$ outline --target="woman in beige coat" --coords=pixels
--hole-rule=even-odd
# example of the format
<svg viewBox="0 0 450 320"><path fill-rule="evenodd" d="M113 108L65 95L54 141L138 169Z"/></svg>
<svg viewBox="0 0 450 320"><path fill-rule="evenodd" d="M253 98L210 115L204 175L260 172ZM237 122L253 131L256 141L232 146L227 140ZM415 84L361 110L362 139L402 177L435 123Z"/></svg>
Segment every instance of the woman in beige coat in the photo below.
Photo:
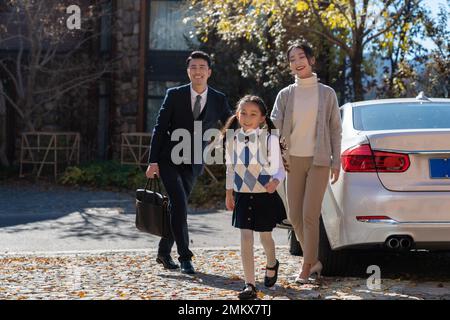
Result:
<svg viewBox="0 0 450 320"><path fill-rule="evenodd" d="M291 45L287 52L291 72L295 77L295 83L281 90L278 94L270 117L286 141L287 147L289 171L286 181L288 212L288 217L293 226L296 236L302 247L304 260L298 275L295 281L299 283L307 283L310 276L315 273L319 276L323 266L318 259L319 227L322 200L329 181L333 184L338 180L340 170L341 122L337 98L334 90L330 87L319 83L316 74L312 72L315 61L312 48L305 43Z"/></svg>

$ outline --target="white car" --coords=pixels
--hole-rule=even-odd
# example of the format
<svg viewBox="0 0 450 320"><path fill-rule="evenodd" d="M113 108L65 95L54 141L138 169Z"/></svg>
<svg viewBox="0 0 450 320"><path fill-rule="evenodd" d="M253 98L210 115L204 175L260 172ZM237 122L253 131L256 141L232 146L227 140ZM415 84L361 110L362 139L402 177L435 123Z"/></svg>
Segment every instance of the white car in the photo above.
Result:
<svg viewBox="0 0 450 320"><path fill-rule="evenodd" d="M328 186L322 206L322 212L319 257L324 266L323 274L332 275L343 274L350 268L357 248L367 252L376 249L382 249L390 251L406 251L418 249L435 250L450 250L450 99L430 99L421 94L415 99L396 99L376 100L345 104L340 108L343 129L341 158L342 162L340 179L336 184Z"/></svg>

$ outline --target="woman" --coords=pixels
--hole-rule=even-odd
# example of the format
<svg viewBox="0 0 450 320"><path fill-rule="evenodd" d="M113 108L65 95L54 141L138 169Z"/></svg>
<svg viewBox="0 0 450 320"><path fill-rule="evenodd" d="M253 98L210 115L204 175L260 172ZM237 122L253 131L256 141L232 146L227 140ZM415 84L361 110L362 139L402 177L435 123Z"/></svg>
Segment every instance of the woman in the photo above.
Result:
<svg viewBox="0 0 450 320"><path fill-rule="evenodd" d="M313 71L315 60L311 47L306 43L298 43L289 47L287 53L290 69L295 77L295 83L281 90L278 94L270 117L284 138L285 136L288 150L288 165L290 170L287 176L287 188L288 216L293 226L297 238L302 246L304 259L302 267L295 281L302 284L307 283L310 276L316 272L319 278L323 266L318 259L319 225L322 201L330 175L333 184L338 180L340 170L341 122L336 94L333 89L318 82L317 76Z"/></svg>

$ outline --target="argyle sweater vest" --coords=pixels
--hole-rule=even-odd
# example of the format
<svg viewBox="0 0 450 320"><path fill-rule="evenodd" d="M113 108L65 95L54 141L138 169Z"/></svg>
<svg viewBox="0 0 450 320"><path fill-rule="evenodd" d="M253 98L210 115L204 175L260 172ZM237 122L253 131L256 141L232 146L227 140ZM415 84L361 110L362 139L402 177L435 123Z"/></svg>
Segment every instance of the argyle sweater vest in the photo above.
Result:
<svg viewBox="0 0 450 320"><path fill-rule="evenodd" d="M247 134L242 130L238 130L232 142L227 142L226 146L227 180L227 189L232 186L235 192L250 193L262 193L267 192L265 186L271 179L277 177L281 182L284 178L284 169L283 164L279 162L281 158L279 154L274 154L274 160L271 156L271 150L279 150L279 145L274 147L272 144L279 144L278 138L273 135L269 136L266 132L255 130ZM280 164L282 169L282 175L280 175Z"/></svg>

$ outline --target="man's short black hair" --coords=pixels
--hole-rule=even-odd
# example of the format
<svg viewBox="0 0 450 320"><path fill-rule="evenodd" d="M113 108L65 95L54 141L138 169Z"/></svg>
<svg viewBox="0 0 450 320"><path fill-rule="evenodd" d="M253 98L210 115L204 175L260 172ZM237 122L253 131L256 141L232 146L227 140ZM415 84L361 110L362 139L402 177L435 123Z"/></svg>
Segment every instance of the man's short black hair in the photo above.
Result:
<svg viewBox="0 0 450 320"><path fill-rule="evenodd" d="M309 60L314 57L314 52L311 46L306 42L295 42L288 48L287 53L287 58L289 61L289 57L290 53L294 48L301 49L303 50L308 60Z"/></svg>
<svg viewBox="0 0 450 320"><path fill-rule="evenodd" d="M202 51L193 51L187 59L186 62L186 66L188 67L191 60L194 59L201 59L205 60L208 64L208 67L211 68L211 60L210 56L206 53Z"/></svg>

